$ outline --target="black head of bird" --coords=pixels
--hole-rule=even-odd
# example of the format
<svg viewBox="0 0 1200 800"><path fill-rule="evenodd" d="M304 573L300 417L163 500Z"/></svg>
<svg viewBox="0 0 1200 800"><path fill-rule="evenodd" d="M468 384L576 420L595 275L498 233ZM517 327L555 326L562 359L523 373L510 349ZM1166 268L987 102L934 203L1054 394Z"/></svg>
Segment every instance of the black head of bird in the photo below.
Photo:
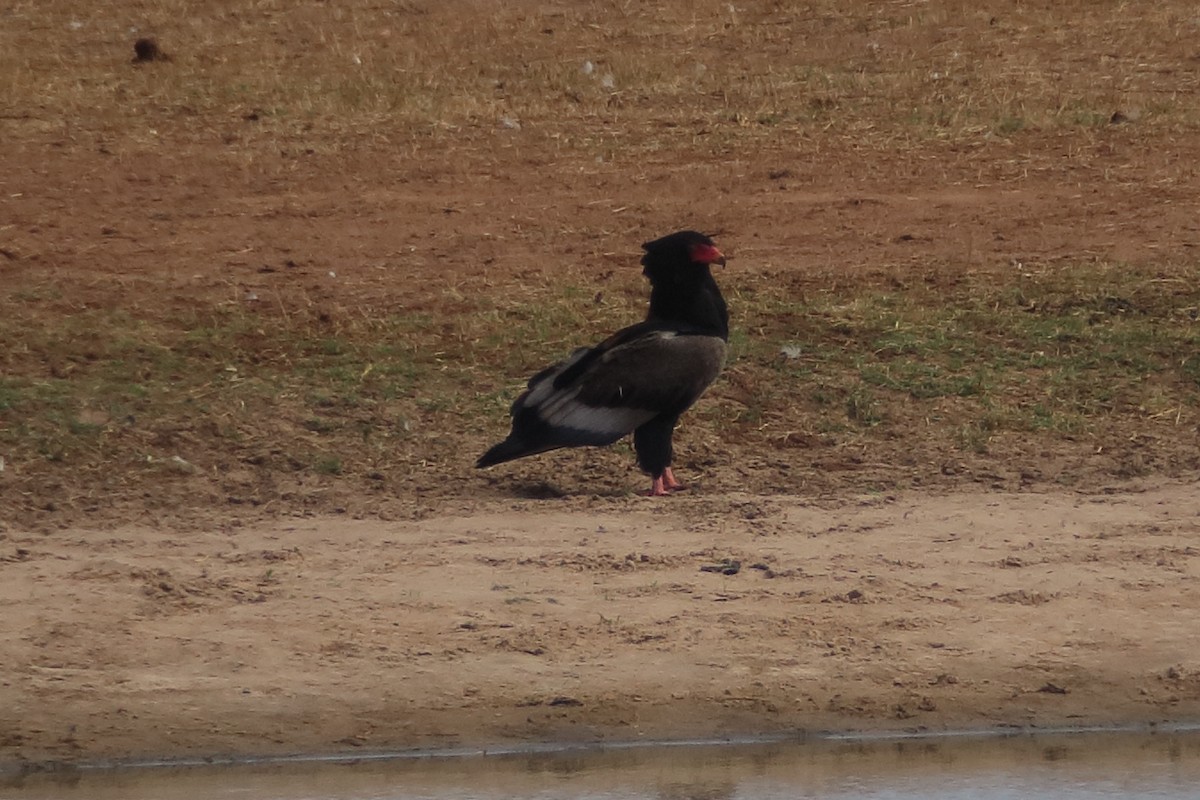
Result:
<svg viewBox="0 0 1200 800"><path fill-rule="evenodd" d="M696 231L684 230L643 244L644 254L642 258L643 272L652 285L648 319L668 320L695 327L728 339L728 314L726 305L711 273L711 264L725 265L726 258L709 237Z"/></svg>
<svg viewBox="0 0 1200 800"><path fill-rule="evenodd" d="M641 260L644 275L654 284L660 281L675 282L688 277L686 270L690 267L706 267L715 263L724 266L727 260L710 237L692 230L684 230L642 244L644 254Z"/></svg>

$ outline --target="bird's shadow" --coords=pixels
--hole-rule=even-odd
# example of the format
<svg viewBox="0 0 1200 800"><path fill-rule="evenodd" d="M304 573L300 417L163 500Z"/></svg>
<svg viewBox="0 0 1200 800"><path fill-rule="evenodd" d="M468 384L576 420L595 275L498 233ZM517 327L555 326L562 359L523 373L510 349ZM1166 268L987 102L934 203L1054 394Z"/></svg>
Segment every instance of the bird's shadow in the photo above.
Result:
<svg viewBox="0 0 1200 800"><path fill-rule="evenodd" d="M545 481L524 481L510 484L499 488L500 492L515 498L533 500L565 499L583 497L606 498L621 498L631 496L635 493L626 488L606 488L590 487L585 490L571 490L562 488Z"/></svg>
<svg viewBox="0 0 1200 800"><path fill-rule="evenodd" d="M554 499L568 497L570 493L545 481L515 483L507 489L512 496L523 499Z"/></svg>

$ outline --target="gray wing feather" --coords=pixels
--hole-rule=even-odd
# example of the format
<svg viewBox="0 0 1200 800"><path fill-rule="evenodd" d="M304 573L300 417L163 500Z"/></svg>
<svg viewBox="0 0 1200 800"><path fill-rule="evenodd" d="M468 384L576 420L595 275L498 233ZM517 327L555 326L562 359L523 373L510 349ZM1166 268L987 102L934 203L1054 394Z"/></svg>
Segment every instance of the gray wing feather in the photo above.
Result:
<svg viewBox="0 0 1200 800"><path fill-rule="evenodd" d="M535 408L540 419L553 428L591 432L612 442L662 413L680 413L693 403L716 377L724 361L725 343L718 337L680 335L667 331L660 331L617 346L606 352L565 387L555 388L555 379L587 353L578 351L565 361L539 376L521 401L522 408Z"/></svg>

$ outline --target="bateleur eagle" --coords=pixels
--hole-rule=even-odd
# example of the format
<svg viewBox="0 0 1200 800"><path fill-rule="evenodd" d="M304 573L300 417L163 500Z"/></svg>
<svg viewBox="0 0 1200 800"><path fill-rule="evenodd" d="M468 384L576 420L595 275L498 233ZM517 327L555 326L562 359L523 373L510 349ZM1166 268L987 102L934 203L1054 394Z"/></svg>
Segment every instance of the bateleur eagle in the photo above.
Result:
<svg viewBox="0 0 1200 800"><path fill-rule="evenodd" d="M478 458L477 467L481 468L560 448L610 445L631 432L639 466L652 477L651 497L682 488L672 472L672 437L676 422L718 376L724 361L728 336L728 308L710 271L710 264L725 264L725 258L709 237L694 231L681 231L643 244L642 271L652 284L647 319L614 334L594 347L577 349L568 358L537 373L511 407L512 429L508 437Z"/></svg>

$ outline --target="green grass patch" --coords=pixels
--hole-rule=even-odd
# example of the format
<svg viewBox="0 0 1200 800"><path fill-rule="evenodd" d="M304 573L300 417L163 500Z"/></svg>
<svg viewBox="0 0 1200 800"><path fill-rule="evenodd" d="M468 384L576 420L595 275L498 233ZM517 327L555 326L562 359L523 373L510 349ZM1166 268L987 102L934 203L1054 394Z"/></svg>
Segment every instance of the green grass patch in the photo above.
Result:
<svg viewBox="0 0 1200 800"><path fill-rule="evenodd" d="M96 311L75 315L53 330L9 318L0 323L0 336L20 345L7 350L0 388L0 446L13 462L42 459L61 464L136 463L178 455L190 461L244 459L254 463L282 463L329 478L367 472L404 452L411 463L440 463L504 435L509 405L534 371L636 319L642 304L625 301L621 286L610 292L620 300L601 302L594 287L546 283L461 301L453 314L365 314L335 323L295 311L275 316L225 309L169 319L140 319L127 313ZM1191 266L1147 272L1118 264L1077 264L1025 275L962 275L952 281L878 281L835 292L810 285L802 274L741 275L729 291L734 324L728 369L700 410L715 435L743 444L803 441L803 434L891 441L898 452L923 446L985 453L993 438L1009 434L1072 437L1174 424L1185 409L1200 408L1200 291ZM314 436L320 438L322 455L288 460L278 454L310 452Z"/></svg>
<svg viewBox="0 0 1200 800"><path fill-rule="evenodd" d="M781 426L805 426L805 415L823 420L814 430L837 430L840 423L891 429L898 435L916 419L952 424L960 447L977 451L988 437L1004 431L1046 432L1073 435L1109 421L1145 419L1165 409L1195 407L1200 398L1196 355L1200 350L1200 329L1195 312L1200 296L1189 267L1164 276L1119 265L1065 265L1034 275L955 281L951 290L938 290L922 283L901 289L891 287L863 288L848 305L845 297L817 294L797 303L798 289L783 282L766 283L743 295L745 318L763 321L759 336L735 339L734 352L765 370L754 381L754 420L775 411Z"/></svg>

